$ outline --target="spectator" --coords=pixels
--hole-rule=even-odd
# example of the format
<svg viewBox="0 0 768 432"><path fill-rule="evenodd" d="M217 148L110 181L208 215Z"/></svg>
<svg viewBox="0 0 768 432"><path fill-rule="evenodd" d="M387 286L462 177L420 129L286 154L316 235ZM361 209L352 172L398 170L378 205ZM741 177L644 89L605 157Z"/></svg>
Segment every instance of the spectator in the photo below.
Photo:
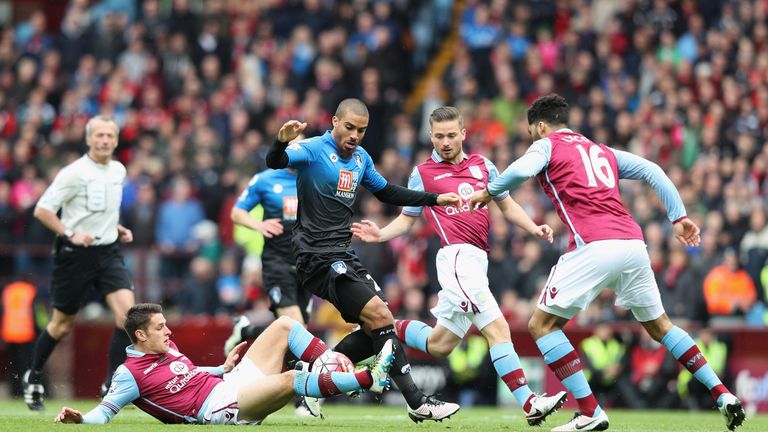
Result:
<svg viewBox="0 0 768 432"><path fill-rule="evenodd" d="M740 264L735 250L730 248L725 250L722 263L713 268L703 281L704 296L709 314L722 316L743 315L747 313L756 301L757 295L754 282Z"/></svg>

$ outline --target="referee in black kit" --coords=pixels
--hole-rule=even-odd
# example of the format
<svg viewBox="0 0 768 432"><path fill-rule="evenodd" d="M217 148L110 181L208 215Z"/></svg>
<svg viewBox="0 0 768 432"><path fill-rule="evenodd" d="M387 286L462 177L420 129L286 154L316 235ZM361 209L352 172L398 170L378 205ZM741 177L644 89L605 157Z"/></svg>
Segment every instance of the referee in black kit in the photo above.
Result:
<svg viewBox="0 0 768 432"><path fill-rule="evenodd" d="M51 285L53 308L51 320L36 341L31 368L24 374L24 399L30 410L43 410L42 396L44 391L41 381L42 369L59 341L69 334L73 328L77 312L91 287L99 291L114 314L116 327L110 344L108 373L102 391L102 396L110 386L113 372L125 359L125 347L131 344L123 328L127 310L135 304L133 287L117 242L130 243L133 239L132 232L118 223L123 181L127 171L120 162L111 160L118 143L119 127L110 116L95 116L88 121L85 130L88 153L62 169L41 197L33 215L58 236L54 245L54 263ZM61 209L61 219L56 215Z"/></svg>

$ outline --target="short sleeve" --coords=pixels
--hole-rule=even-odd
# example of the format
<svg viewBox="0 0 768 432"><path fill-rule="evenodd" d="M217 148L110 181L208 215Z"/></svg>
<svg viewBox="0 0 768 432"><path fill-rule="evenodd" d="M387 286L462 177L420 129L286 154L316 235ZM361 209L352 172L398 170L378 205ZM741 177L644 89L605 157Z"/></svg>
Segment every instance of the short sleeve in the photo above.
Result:
<svg viewBox="0 0 768 432"><path fill-rule="evenodd" d="M364 160L364 168L363 177L361 182L363 186L371 192L375 193L381 190L386 186L388 182L375 168L373 161L368 153L363 151L364 152L360 152Z"/></svg>
<svg viewBox="0 0 768 432"><path fill-rule="evenodd" d="M488 183L492 182L500 175L495 165L487 158L483 157L484 164L488 173ZM496 201L500 201L504 199L509 195L509 191L505 191L492 197Z"/></svg>
<svg viewBox="0 0 768 432"><path fill-rule="evenodd" d="M412 190L417 191L424 192L424 187L423 182L418 167L414 167L408 181L408 188ZM402 213L408 216L420 216L423 210L423 206L408 206L403 208Z"/></svg>
<svg viewBox="0 0 768 432"><path fill-rule="evenodd" d="M311 138L292 143L286 147L285 152L288 157L288 167L293 168L301 168L310 165L315 160L322 142L320 138Z"/></svg>
<svg viewBox="0 0 768 432"><path fill-rule="evenodd" d="M39 200L37 206L56 213L63 205L74 197L78 193L79 183L76 171L67 166L58 173L49 187L45 191Z"/></svg>
<svg viewBox="0 0 768 432"><path fill-rule="evenodd" d="M247 188L241 193L236 202L235 207L242 209L249 212L261 202L261 196L260 189L261 183L259 183L260 177L262 177L262 172L253 176L249 182Z"/></svg>

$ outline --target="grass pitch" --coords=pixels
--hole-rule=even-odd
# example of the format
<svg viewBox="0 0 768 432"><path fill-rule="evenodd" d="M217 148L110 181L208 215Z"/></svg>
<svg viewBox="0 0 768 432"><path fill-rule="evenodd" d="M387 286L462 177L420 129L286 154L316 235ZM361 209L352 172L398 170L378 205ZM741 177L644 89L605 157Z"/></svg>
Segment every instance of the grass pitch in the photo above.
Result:
<svg viewBox="0 0 768 432"><path fill-rule="evenodd" d="M414 424L408 418L404 407L328 404L323 407L326 416L326 420L297 418L293 414L293 407L286 408L272 415L261 426L249 427L262 432L285 431L326 431L330 432L361 431L401 431L405 430L424 431L547 431L570 420L573 411L561 411L551 416L542 428L529 427L518 408L474 408L462 409L452 418L441 423L429 422ZM204 430L231 430L221 426L164 425L132 406L121 411L109 425L56 425L51 421L63 404L86 412L99 402L95 400L47 400L47 410L41 413L28 411L22 400L0 399L0 431L46 432L51 431L98 431L105 430L113 432L156 431L179 431L194 432ZM653 431L689 432L708 431L725 431L724 420L715 410L703 412L630 410L610 409L608 413L610 420L610 431L644 432ZM737 432L768 431L768 415L763 414L749 418Z"/></svg>

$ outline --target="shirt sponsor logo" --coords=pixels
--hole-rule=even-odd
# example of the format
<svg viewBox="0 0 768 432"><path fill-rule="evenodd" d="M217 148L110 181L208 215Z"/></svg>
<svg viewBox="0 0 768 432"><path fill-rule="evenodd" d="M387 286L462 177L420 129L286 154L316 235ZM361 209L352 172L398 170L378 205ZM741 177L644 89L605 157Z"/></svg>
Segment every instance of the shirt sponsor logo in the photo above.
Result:
<svg viewBox="0 0 768 432"><path fill-rule="evenodd" d="M483 174L479 166L471 166L470 165L469 170L472 176L477 179L483 179Z"/></svg>
<svg viewBox="0 0 768 432"><path fill-rule="evenodd" d="M464 182L463 182L459 184L458 189L457 191L459 195L463 200L467 200L474 192L474 189L472 185L468 183Z"/></svg>
<svg viewBox="0 0 768 432"><path fill-rule="evenodd" d="M433 180L437 181L445 178L452 177L452 173L445 173L433 177Z"/></svg>
<svg viewBox="0 0 768 432"><path fill-rule="evenodd" d="M296 220L298 211L298 200L297 196L283 196L283 220Z"/></svg>
<svg viewBox="0 0 768 432"><path fill-rule="evenodd" d="M339 274L343 274L347 272L347 266L345 262L341 261L336 261L331 265L332 269L338 273Z"/></svg>
<svg viewBox="0 0 768 432"><path fill-rule="evenodd" d="M343 198L350 199L354 199L359 173L346 170L339 170L339 176L337 186L336 196Z"/></svg>
<svg viewBox="0 0 768 432"><path fill-rule="evenodd" d="M200 373L200 368L196 368L191 371L182 375L178 375L171 380L166 384L165 389L170 391L170 393L174 394L178 392L184 388L187 383Z"/></svg>
<svg viewBox="0 0 768 432"><path fill-rule="evenodd" d="M189 370L188 366L184 363L180 361L173 361L170 365L169 367L171 372L175 374L176 375L181 375L186 374Z"/></svg>
<svg viewBox="0 0 768 432"><path fill-rule="evenodd" d="M345 170L340 170L337 188L339 190L346 191L350 191L352 187L352 172Z"/></svg>

